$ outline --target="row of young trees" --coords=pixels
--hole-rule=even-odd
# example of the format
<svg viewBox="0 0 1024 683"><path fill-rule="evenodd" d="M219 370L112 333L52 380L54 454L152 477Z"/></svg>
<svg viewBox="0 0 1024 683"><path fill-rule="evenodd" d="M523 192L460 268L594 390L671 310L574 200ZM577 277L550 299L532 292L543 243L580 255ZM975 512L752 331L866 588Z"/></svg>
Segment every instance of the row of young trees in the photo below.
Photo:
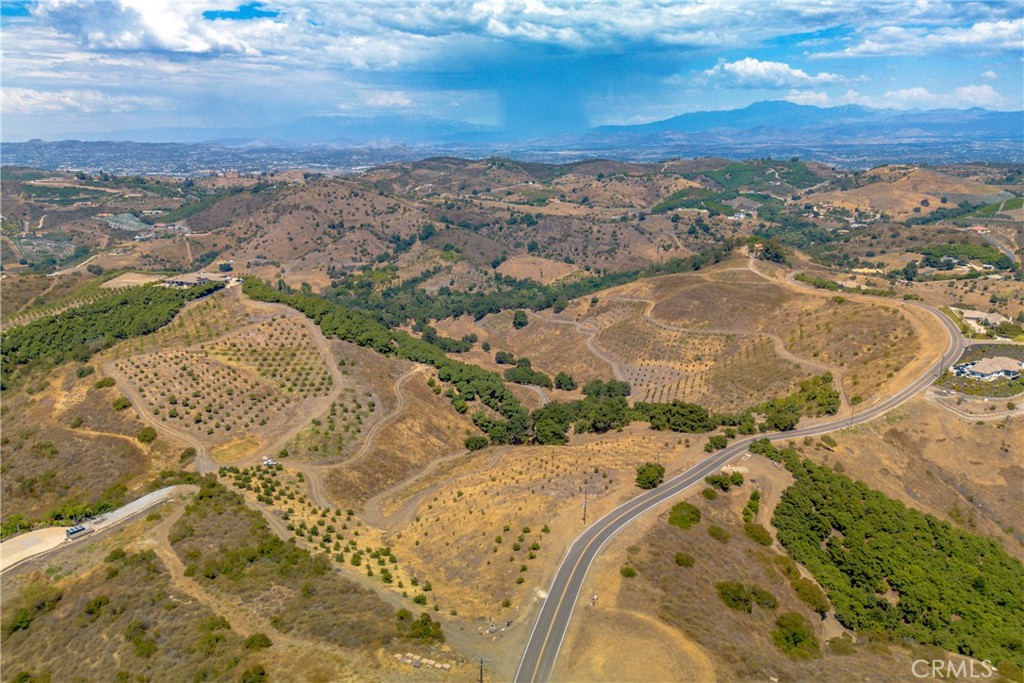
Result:
<svg viewBox="0 0 1024 683"><path fill-rule="evenodd" d="M584 399L565 402L551 402L529 413L504 384L503 380L551 388L553 382L546 374L533 370L529 359L517 359L507 351L496 353L496 362L515 365L502 376L479 367L448 358L435 335L433 345L428 338L417 338L403 331L391 329L367 313L349 308L308 293L275 289L259 280L247 279L242 290L251 298L287 304L303 312L319 324L325 335L338 337L371 348L380 353L431 365L437 370L439 379L452 385L456 391L451 401L461 413L467 410L467 403L477 399L492 412L481 410L472 415L473 423L485 433L492 444L565 444L571 427L577 433L601 433L622 428L634 421L648 421L653 428L692 433L709 432L723 425L730 428L715 447L724 447L736 433L754 434L758 428L755 413L765 414L762 431L794 428L801 414L833 414L838 407L838 395L828 374L804 382L796 394L764 404L741 414L713 414L701 406L676 400L669 403L640 403L631 408L626 400L631 386L623 381L591 381L583 387ZM557 377L561 388L573 388L576 382L561 372ZM482 447L477 437L471 442L474 448Z"/></svg>

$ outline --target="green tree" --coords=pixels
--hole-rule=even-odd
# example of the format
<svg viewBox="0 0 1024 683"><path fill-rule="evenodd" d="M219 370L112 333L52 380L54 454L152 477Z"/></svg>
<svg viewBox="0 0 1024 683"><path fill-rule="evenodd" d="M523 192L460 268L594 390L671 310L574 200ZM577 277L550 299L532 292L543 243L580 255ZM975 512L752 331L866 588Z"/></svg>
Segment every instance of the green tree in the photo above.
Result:
<svg viewBox="0 0 1024 683"><path fill-rule="evenodd" d="M573 377L564 372L558 372L554 379L554 384L557 389L568 391L573 390L577 388L577 384Z"/></svg>
<svg viewBox="0 0 1024 683"><path fill-rule="evenodd" d="M146 426L138 433L137 438L139 441L145 444L151 444L157 437L157 431L151 426Z"/></svg>
<svg viewBox="0 0 1024 683"><path fill-rule="evenodd" d="M477 435L466 437L464 444L465 448L470 451L476 451L485 448L489 445L489 440L485 437Z"/></svg>
<svg viewBox="0 0 1024 683"><path fill-rule="evenodd" d="M513 327L516 329L520 329L526 326L529 322L528 317L525 311L521 309L514 311L513 318Z"/></svg>
<svg viewBox="0 0 1024 683"><path fill-rule="evenodd" d="M636 483L639 488L647 490L655 488L664 481L665 469L663 465L651 462L646 462L636 468Z"/></svg>

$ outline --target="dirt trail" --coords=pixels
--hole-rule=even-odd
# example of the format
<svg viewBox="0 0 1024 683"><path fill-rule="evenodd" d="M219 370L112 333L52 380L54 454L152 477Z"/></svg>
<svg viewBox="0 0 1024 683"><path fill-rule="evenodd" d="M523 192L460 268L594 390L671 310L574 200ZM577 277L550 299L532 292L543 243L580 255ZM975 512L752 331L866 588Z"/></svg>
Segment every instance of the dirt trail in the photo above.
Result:
<svg viewBox="0 0 1024 683"><path fill-rule="evenodd" d="M22 306L21 310L28 310L40 297L44 296L52 291L58 283L58 282L55 278L46 289L34 295Z"/></svg>
<svg viewBox="0 0 1024 683"><path fill-rule="evenodd" d="M392 386L397 398L397 403L394 409L375 424L371 428L367 433L362 445L359 450L346 464L350 464L359 460L368 453L381 429L395 420L403 411L406 405L405 398L401 391L402 386L413 376L424 371L427 367L418 365L396 379Z"/></svg>
<svg viewBox="0 0 1024 683"><path fill-rule="evenodd" d="M384 503L396 500L401 492L411 487L416 483L432 475L439 467L470 455L470 451L462 450L436 459L420 472L397 483L367 500L361 516L369 524L385 531L392 531L403 527L410 523L415 516L416 510L424 499L449 482L441 481L422 490L402 503L400 507L388 515L383 512ZM504 454L508 452L509 447L503 447L490 453L486 460L478 464L476 471L493 468Z"/></svg>
<svg viewBox="0 0 1024 683"><path fill-rule="evenodd" d="M594 339L600 331L591 325L535 312L531 312L528 314L546 322L554 324L572 325L580 334L585 336L587 349L597 358L607 364L612 371L614 378L622 381L625 377L622 364L609 354L597 346Z"/></svg>
<svg viewBox="0 0 1024 683"><path fill-rule="evenodd" d="M126 376L116 369L114 360L101 366L105 375L114 379L119 390L128 398L140 419L159 433L172 439L182 441L196 450L197 456L196 461L198 473L204 474L218 471L217 463L210 457L206 447L201 440L187 433L168 426L160 420L156 419L146 407L145 400Z"/></svg>
<svg viewBox="0 0 1024 683"><path fill-rule="evenodd" d="M399 417L406 407L406 400L401 390L405 383L413 376L425 370L425 366L416 366L397 378L391 386L397 397L397 403L393 410L373 425L367 433L360 448L353 457L341 463L325 464L301 463L283 463L288 470L301 472L307 484L307 495L314 504L322 508L333 508L336 504L327 493L323 478L323 472L350 466L357 462L368 454L378 434L382 428ZM261 450L271 455L275 450L269 447ZM304 427L305 422L288 437L290 438ZM331 372L341 375L335 363ZM321 336L319 338L326 349L326 343ZM287 440L279 441L278 446L283 445ZM321 410L309 414L318 414Z"/></svg>

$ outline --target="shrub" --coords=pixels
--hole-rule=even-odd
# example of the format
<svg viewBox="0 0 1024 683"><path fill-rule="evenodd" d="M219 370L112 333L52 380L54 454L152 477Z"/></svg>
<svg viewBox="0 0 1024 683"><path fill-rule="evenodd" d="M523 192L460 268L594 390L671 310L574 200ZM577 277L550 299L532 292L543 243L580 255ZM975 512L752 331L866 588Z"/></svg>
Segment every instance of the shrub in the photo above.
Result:
<svg viewBox="0 0 1024 683"><path fill-rule="evenodd" d="M525 311L521 309L514 311L513 318L513 327L516 329L520 329L526 326L529 322L528 317Z"/></svg>
<svg viewBox="0 0 1024 683"><path fill-rule="evenodd" d="M751 494L749 499L742 513L743 518L745 522L751 522L757 514L759 510L760 500L761 495L759 490L754 490Z"/></svg>
<svg viewBox="0 0 1024 683"><path fill-rule="evenodd" d="M705 452L710 453L727 447L728 443L727 437L723 435L712 435L704 447Z"/></svg>
<svg viewBox="0 0 1024 683"><path fill-rule="evenodd" d="M677 552L675 555L675 565L682 567L692 567L695 561L694 557L684 552Z"/></svg>
<svg viewBox="0 0 1024 683"><path fill-rule="evenodd" d="M719 597L726 605L732 609L743 612L751 612L752 603L749 591L744 585L738 582L730 581L717 582L715 586Z"/></svg>
<svg viewBox="0 0 1024 683"><path fill-rule="evenodd" d="M727 543L730 539L730 534L718 526L713 525L708 528L709 535L716 540L723 543Z"/></svg>
<svg viewBox="0 0 1024 683"><path fill-rule="evenodd" d="M776 620L776 629L772 631L772 638L777 647L793 660L817 658L820 654L819 645L811 625L802 615L792 612L787 612L780 615Z"/></svg>
<svg viewBox="0 0 1024 683"><path fill-rule="evenodd" d="M775 610L778 606L778 602L774 595L766 590L752 584L749 588L750 597L752 602L764 609Z"/></svg>
<svg viewBox="0 0 1024 683"><path fill-rule="evenodd" d="M700 510L692 504L685 502L680 502L673 506L669 513L668 522L673 525L685 530L690 528L700 522L701 516Z"/></svg>
<svg viewBox="0 0 1024 683"><path fill-rule="evenodd" d="M478 435L474 435L466 438L464 442L464 447L470 451L476 451L487 447L490 443L487 437Z"/></svg>
<svg viewBox="0 0 1024 683"><path fill-rule="evenodd" d="M711 486L725 492L729 491L733 486L737 487L743 485L743 474L735 471L730 473L723 473L707 476L704 481Z"/></svg>
<svg viewBox="0 0 1024 683"><path fill-rule="evenodd" d="M639 488L647 490L655 488L664 481L665 466L655 463L647 462L636 468L636 483Z"/></svg>
<svg viewBox="0 0 1024 683"><path fill-rule="evenodd" d="M624 577L628 578L632 578L637 576L637 571L633 566L625 565L620 568L620 574Z"/></svg>
<svg viewBox="0 0 1024 683"><path fill-rule="evenodd" d="M496 364L503 365L514 365L516 361L513 354L505 351L497 351L494 359Z"/></svg>
<svg viewBox="0 0 1024 683"><path fill-rule="evenodd" d="M569 391L576 389L577 384L574 378L564 372L558 372L554 379L554 384L557 389Z"/></svg>
<svg viewBox="0 0 1024 683"><path fill-rule="evenodd" d="M121 411L129 408L131 404L130 400L125 397L121 396L116 399L112 402L112 407L117 411Z"/></svg>
<svg viewBox="0 0 1024 683"><path fill-rule="evenodd" d="M15 611L4 627L4 631L8 636L19 630L27 630L35 617L35 613L31 610L25 607L21 607Z"/></svg>
<svg viewBox="0 0 1024 683"><path fill-rule="evenodd" d="M701 491L703 497L709 501L717 499L718 495L717 491L714 488L708 487Z"/></svg>
<svg viewBox="0 0 1024 683"><path fill-rule="evenodd" d="M759 524L752 522L748 522L744 524L744 532L750 539L763 546L770 546L772 543L771 535L765 527Z"/></svg>
<svg viewBox="0 0 1024 683"><path fill-rule="evenodd" d="M844 633L840 636L829 640L827 646L830 653L836 655L849 655L857 653L850 636ZM1002 674L1004 674L1002 665L997 666Z"/></svg>
<svg viewBox="0 0 1024 683"><path fill-rule="evenodd" d="M242 676L239 678L240 683L262 683L267 680L267 673L262 665L256 664L243 672Z"/></svg>
<svg viewBox="0 0 1024 683"><path fill-rule="evenodd" d="M820 615L824 616L830 607L830 603L823 591L812 581L806 578L799 578L792 581L792 587L800 599L812 609Z"/></svg>
<svg viewBox="0 0 1024 683"><path fill-rule="evenodd" d="M110 377L104 377L96 382L94 385L95 388L100 389L111 387L115 385L115 380Z"/></svg>
<svg viewBox="0 0 1024 683"><path fill-rule="evenodd" d="M151 426L146 426L137 434L137 439L144 444L151 444L157 437L157 431Z"/></svg>
<svg viewBox="0 0 1024 683"><path fill-rule="evenodd" d="M82 365L77 369L76 374L78 378L83 378L94 373L95 369L92 365Z"/></svg>
<svg viewBox="0 0 1024 683"><path fill-rule="evenodd" d="M263 649L271 647L272 643L268 636L265 633L257 632L245 639L244 644L245 648L249 650Z"/></svg>

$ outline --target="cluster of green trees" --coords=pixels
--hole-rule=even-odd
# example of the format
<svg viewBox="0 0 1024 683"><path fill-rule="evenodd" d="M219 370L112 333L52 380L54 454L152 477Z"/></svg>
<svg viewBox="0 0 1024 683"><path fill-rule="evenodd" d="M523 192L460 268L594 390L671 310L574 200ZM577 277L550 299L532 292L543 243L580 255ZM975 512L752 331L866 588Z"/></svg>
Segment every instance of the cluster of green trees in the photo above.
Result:
<svg viewBox="0 0 1024 683"><path fill-rule="evenodd" d="M259 280L250 278L243 283L243 291L249 298L286 304L304 313L318 324L326 336L332 336L370 348L379 353L398 357L433 366L437 370L439 379L454 386L453 402L465 403L476 399L496 413L498 417L479 411L473 415L474 423L488 435L493 444L519 444L528 441L531 423L529 413L508 389L499 375L476 366L451 359L437 346L400 330L392 330L369 314L340 305L311 294L278 290Z"/></svg>
<svg viewBox="0 0 1024 683"><path fill-rule="evenodd" d="M403 607L396 613L397 631L400 637L432 643L443 643L445 639L440 622L433 620L428 613L422 613L418 619L414 619L412 613Z"/></svg>
<svg viewBox="0 0 1024 683"><path fill-rule="evenodd" d="M186 302L206 295L223 287L223 283L208 283L185 289L175 289L152 285L141 286L107 296L90 303L8 330L0 340L0 352L2 356L2 386L6 387L19 368L45 362L59 364L70 358L84 363L93 353L112 346L116 341L150 333L170 322Z"/></svg>
<svg viewBox="0 0 1024 683"><path fill-rule="evenodd" d="M844 288L837 282L816 276L801 272L794 276L796 280L810 285L816 288L831 291L839 291Z"/></svg>
<svg viewBox="0 0 1024 683"><path fill-rule="evenodd" d="M753 409L766 418L760 426L761 431L788 431L794 429L803 415L818 416L836 414L840 405L840 395L833 385L833 378L829 372L801 382L799 391L786 397L772 399Z"/></svg>
<svg viewBox="0 0 1024 683"><path fill-rule="evenodd" d="M779 540L795 561L805 566L825 589L841 624L856 631L910 639L976 658L1024 664L1024 639L1018 626L1024 622L1024 565L992 540L957 529L947 523L913 509L828 468L800 459L793 449L778 449L763 439L750 448L786 465L796 481L783 494L773 517ZM828 607L804 588L819 613ZM895 593L897 601L886 599Z"/></svg>
<svg viewBox="0 0 1024 683"><path fill-rule="evenodd" d="M960 260L977 260L1000 269L1011 269L1015 266L1013 260L997 248L987 245L983 245L960 242L960 243L933 244L913 249L918 253L924 255L929 264L940 260L944 257L949 257Z"/></svg>
<svg viewBox="0 0 1024 683"><path fill-rule="evenodd" d="M721 426L738 427L727 431L726 437L755 433L757 427L752 410L739 415L711 414L703 407L679 401L664 404L640 403L631 409L626 399L631 391L629 383L617 380L588 382L583 388L584 399L566 402L552 402L530 413L519 402L504 384L502 376L479 367L450 359L438 345L400 330L393 330L372 316L308 293L272 287L251 277L244 282L243 290L250 298L287 304L303 312L319 325L325 335L338 337L371 348L377 352L431 365L437 369L439 379L455 386L451 401L462 412L469 401L478 400L494 412L478 411L472 415L474 424L487 434L492 444L521 444L530 441L542 444L565 444L570 426L578 433L601 433L622 428L636 420L648 421L653 428L695 433L706 432ZM803 410L811 414L834 413L838 406L838 393L831 387L832 377L827 374L804 382L798 393L754 409L766 416L765 431L780 423L789 430L795 426ZM499 351L494 359L500 363L517 363L503 375L508 381L550 387L554 385L548 375L532 369L529 359L516 360L511 353ZM576 386L572 378L564 375L561 387Z"/></svg>
<svg viewBox="0 0 1024 683"><path fill-rule="evenodd" d="M344 275L334 281L326 297L349 308L367 312L389 327L395 327L414 320L429 321L469 314L478 320L489 314L518 308L524 311L517 323L524 323L525 311L552 308L558 313L572 299L643 278L665 274L696 271L720 261L727 257L734 245L729 242L722 246L682 259L673 259L663 264L655 264L642 269L617 273L594 274L569 283L541 284L531 280L520 280L495 273L493 283L496 291L454 291L444 286L435 294L426 293L420 286L433 272L409 279L397 286L383 289L376 287L373 279L364 273Z"/></svg>
<svg viewBox="0 0 1024 683"><path fill-rule="evenodd" d="M533 369L530 359L524 357L517 360L514 367L504 371L504 378L508 381L525 385L533 385L552 389L553 383L551 379L547 374Z"/></svg>

